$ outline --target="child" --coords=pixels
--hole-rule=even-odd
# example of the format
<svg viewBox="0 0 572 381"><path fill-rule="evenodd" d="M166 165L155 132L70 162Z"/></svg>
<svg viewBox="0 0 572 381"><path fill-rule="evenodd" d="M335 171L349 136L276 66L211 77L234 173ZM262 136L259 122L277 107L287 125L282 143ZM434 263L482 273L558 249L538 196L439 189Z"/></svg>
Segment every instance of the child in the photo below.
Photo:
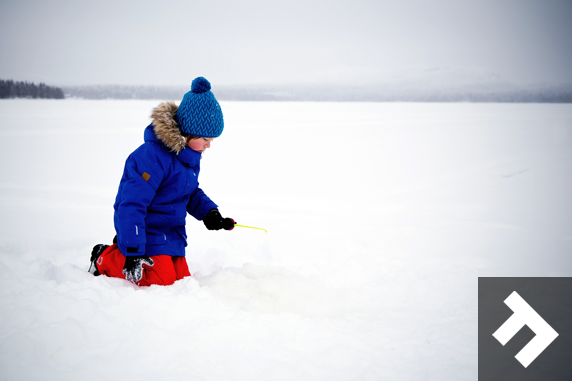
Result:
<svg viewBox="0 0 572 381"><path fill-rule="evenodd" d="M152 122L146 129L144 135L145 143L135 150L127 159L114 206L114 222L117 235L112 246L98 244L92 250L90 271L95 275L103 275L122 278L141 286L158 285L168 285L190 275L185 256L187 241L185 222L187 212L198 220L202 220L208 230L233 229L235 222L230 218L222 218L215 203L199 188L198 179L202 152L209 147L214 138L220 136L224 128L223 115L219 104L210 89L210 83L202 76L192 81L191 90L185 96L178 107L174 102L165 102L156 107L151 114Z"/></svg>

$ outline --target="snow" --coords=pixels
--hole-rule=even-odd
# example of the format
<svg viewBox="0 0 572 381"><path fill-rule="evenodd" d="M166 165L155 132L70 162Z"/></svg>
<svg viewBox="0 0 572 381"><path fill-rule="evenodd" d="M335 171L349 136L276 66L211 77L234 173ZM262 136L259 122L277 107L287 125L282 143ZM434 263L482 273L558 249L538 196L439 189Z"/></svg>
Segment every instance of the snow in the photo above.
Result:
<svg viewBox="0 0 572 381"><path fill-rule="evenodd" d="M158 101L8 100L0 102L0 321L0 380L192 379L199 380L477 380L477 276L572 276L572 104L283 103L222 102L226 129L202 158L201 186L220 206L221 213L245 225L264 228L269 232L238 227L230 232L211 232L189 216L187 257L192 276L167 287L138 288L123 280L88 274L90 249L97 243L109 243L114 236L112 203L127 155L139 145L152 108Z"/></svg>

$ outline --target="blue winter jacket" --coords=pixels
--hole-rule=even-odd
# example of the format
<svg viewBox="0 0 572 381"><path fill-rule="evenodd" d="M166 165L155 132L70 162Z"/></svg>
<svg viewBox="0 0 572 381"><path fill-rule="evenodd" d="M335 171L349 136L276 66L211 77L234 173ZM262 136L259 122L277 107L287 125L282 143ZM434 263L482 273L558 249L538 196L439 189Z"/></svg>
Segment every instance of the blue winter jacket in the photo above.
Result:
<svg viewBox="0 0 572 381"><path fill-rule="evenodd" d="M157 255L184 256L187 239L185 228L187 212L200 221L209 211L217 206L199 187L198 178L200 170L201 153L185 147L186 142L174 120L177 108L173 102L164 102L152 111L153 123L147 127L144 133L145 143L135 150L127 159L114 206L115 211L114 220L119 249L125 256Z"/></svg>

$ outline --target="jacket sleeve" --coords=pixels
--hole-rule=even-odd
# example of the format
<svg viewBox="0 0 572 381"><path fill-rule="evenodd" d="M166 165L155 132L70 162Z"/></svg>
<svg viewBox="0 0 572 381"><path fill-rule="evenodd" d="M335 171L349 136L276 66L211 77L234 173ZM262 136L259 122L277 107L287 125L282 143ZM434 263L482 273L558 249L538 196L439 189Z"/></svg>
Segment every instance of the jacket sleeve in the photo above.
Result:
<svg viewBox="0 0 572 381"><path fill-rule="evenodd" d="M160 160L154 156L152 150L136 150L127 160L114 207L115 211L114 220L117 234L119 250L126 256L137 256L144 255L146 251L146 233L145 218L147 214L147 209L155 196L157 190L164 177L164 169L160 164Z"/></svg>
<svg viewBox="0 0 572 381"><path fill-rule="evenodd" d="M187 205L187 212L200 221L207 215L210 210L218 207L204 192L201 188L197 187L193 192Z"/></svg>

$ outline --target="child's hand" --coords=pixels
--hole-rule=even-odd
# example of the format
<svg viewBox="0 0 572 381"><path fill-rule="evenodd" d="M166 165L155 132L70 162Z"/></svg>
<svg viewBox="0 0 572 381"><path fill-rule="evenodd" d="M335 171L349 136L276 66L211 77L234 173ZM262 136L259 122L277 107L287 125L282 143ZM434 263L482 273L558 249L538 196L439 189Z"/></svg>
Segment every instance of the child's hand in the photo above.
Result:
<svg viewBox="0 0 572 381"><path fill-rule="evenodd" d="M219 209L211 209L207 215L203 220L203 221L208 230L221 230L219 229L231 230L234 228L235 222L232 218L223 218L218 210Z"/></svg>
<svg viewBox="0 0 572 381"><path fill-rule="evenodd" d="M144 256L127 256L125 264L123 270L123 274L126 275L126 280L127 280L135 284L142 279L143 271L143 264L150 266L154 266L154 261L146 255Z"/></svg>

